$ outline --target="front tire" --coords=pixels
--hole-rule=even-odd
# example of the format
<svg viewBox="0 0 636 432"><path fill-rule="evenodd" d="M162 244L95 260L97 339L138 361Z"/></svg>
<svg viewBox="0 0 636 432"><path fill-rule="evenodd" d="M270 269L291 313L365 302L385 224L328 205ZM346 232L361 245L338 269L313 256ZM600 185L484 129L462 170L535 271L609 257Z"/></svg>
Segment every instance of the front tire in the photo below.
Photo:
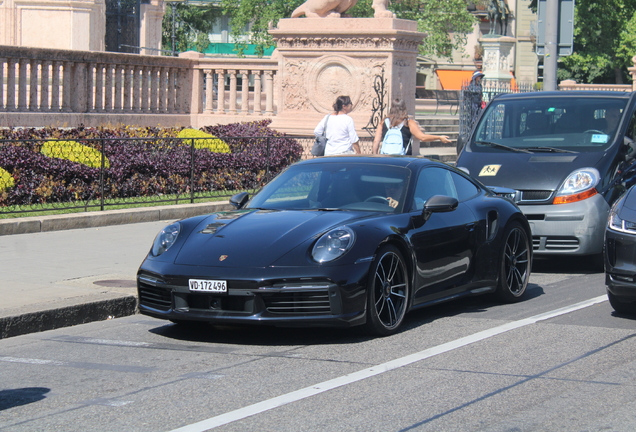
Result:
<svg viewBox="0 0 636 432"><path fill-rule="evenodd" d="M379 250L371 270L367 292L367 314L366 329L374 335L385 336L396 333L404 318L407 308L409 296L409 285L408 272L402 255L396 247L391 245L386 245Z"/></svg>
<svg viewBox="0 0 636 432"><path fill-rule="evenodd" d="M531 254L530 244L528 236L526 232L520 224L515 222L510 227L505 234L500 260L499 280L495 294L499 300L508 303L518 302L526 291L531 269L531 264L530 260Z"/></svg>

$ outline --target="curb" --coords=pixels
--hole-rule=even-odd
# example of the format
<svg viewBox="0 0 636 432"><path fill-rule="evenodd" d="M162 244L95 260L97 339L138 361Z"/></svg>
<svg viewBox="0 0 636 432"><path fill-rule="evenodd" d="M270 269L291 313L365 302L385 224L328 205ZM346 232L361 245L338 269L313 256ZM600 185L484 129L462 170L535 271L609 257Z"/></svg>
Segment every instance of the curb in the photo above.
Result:
<svg viewBox="0 0 636 432"><path fill-rule="evenodd" d="M59 308L0 318L0 339L32 333L66 327L136 314L137 310L137 296L129 295L123 297L80 304Z"/></svg>
<svg viewBox="0 0 636 432"><path fill-rule="evenodd" d="M6 219L0 219L0 236L5 235L22 234L74 229L98 227L112 225L117 225L185 218L218 211L230 210L234 209L227 200L194 204L185 204L161 206L146 208L141 208L97 211L80 213L40 216Z"/></svg>

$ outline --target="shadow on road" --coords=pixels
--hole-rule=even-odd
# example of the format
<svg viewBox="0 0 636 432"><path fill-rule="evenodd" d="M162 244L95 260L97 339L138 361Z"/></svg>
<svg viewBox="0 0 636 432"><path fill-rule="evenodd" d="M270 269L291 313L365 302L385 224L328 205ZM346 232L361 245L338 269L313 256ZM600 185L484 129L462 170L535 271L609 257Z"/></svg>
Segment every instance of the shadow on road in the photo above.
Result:
<svg viewBox="0 0 636 432"><path fill-rule="evenodd" d="M0 391L0 411L19 406L30 404L45 399L45 394L50 392L50 388L34 387L28 387L30 388L9 389Z"/></svg>

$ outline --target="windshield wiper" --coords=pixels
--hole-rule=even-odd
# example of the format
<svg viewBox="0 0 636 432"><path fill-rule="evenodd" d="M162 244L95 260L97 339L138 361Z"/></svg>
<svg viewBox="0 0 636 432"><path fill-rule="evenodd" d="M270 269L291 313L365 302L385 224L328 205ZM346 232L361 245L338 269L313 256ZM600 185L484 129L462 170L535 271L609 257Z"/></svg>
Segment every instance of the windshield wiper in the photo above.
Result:
<svg viewBox="0 0 636 432"><path fill-rule="evenodd" d="M531 151L520 148L515 148L511 147L501 144L493 142L487 141L476 141L475 144L488 146L490 147L511 151L513 152L532 153Z"/></svg>
<svg viewBox="0 0 636 432"><path fill-rule="evenodd" d="M539 146L541 147L526 147L525 149L529 150L533 152L548 152L567 153L578 153L580 152L551 147Z"/></svg>

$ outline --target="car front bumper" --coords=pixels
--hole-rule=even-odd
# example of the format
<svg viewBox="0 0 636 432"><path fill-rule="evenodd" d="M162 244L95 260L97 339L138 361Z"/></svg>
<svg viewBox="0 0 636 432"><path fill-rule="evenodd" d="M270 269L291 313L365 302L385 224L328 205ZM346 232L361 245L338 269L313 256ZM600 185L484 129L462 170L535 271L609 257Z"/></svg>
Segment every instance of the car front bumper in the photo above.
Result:
<svg viewBox="0 0 636 432"><path fill-rule="evenodd" d="M607 229L606 228L605 253L605 270L607 290L615 296L628 301L636 301L636 236Z"/></svg>
<svg viewBox="0 0 636 432"><path fill-rule="evenodd" d="M242 323L265 324L280 326L353 326L365 323L366 295L366 283L369 263L331 268L325 275L308 268L264 269L236 269L225 273L222 278L212 273L207 275L198 268L196 278L223 279L227 281L228 293L190 292L188 285L189 274L193 269L186 266L172 266L176 273L168 275L154 272L151 266L142 266L137 276L140 313L158 318L176 321L205 321L218 324L227 323Z"/></svg>
<svg viewBox="0 0 636 432"><path fill-rule="evenodd" d="M533 246L534 253L543 254L593 255L603 252L604 230L609 212L609 206L603 197L597 194L591 198L573 203L553 205L518 205L529 221L532 230Z"/></svg>

